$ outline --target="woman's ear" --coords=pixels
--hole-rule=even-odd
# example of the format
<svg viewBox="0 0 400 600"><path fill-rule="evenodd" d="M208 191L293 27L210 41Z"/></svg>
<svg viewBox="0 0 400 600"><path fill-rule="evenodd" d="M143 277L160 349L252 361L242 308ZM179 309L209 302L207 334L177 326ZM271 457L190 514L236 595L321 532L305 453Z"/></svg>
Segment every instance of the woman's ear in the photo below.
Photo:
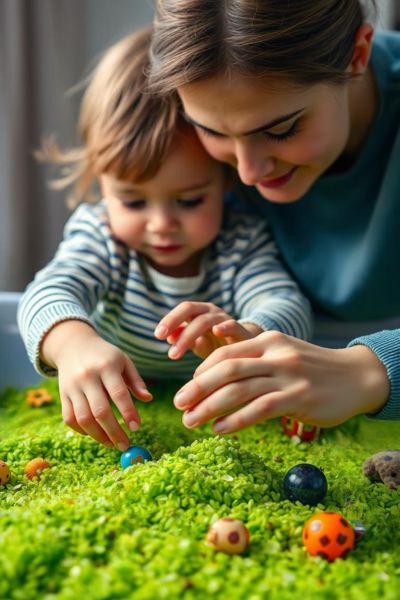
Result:
<svg viewBox="0 0 400 600"><path fill-rule="evenodd" d="M359 75L365 72L368 66L372 47L373 27L368 23L363 23L358 29L355 34L353 55L349 65L347 71L354 75Z"/></svg>

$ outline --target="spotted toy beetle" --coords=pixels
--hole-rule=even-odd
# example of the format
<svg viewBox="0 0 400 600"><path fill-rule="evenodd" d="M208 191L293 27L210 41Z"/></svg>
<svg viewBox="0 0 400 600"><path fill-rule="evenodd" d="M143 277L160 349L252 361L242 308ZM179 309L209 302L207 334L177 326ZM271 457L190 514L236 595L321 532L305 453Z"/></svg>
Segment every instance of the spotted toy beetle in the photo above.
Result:
<svg viewBox="0 0 400 600"><path fill-rule="evenodd" d="M329 561L333 561L338 558L344 558L354 546L355 542L355 532L353 528L343 516L335 512L320 512L309 519L304 525L302 537L304 545L311 556L320 556Z"/></svg>

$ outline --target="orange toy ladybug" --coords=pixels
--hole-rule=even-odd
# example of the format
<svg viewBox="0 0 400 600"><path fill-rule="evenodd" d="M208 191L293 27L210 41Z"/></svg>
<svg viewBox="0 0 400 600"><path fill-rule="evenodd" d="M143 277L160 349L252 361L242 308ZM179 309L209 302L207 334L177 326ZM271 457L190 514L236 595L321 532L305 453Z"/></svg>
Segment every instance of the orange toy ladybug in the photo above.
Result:
<svg viewBox="0 0 400 600"><path fill-rule="evenodd" d="M40 407L45 404L49 404L53 402L53 398L50 394L46 389L34 389L28 391L26 395L26 401L29 406L36 407Z"/></svg>
<svg viewBox="0 0 400 600"><path fill-rule="evenodd" d="M337 558L344 558L350 550L354 547L355 541L355 532L353 528L343 516L335 512L320 512L309 519L304 525L302 537L304 545L309 553L313 556L320 556L329 561L333 561Z"/></svg>
<svg viewBox="0 0 400 600"><path fill-rule="evenodd" d="M288 436L293 437L297 436L301 441L310 441L316 438L320 432L320 428L316 426L304 423L291 418L283 416L281 419L281 423L284 434Z"/></svg>
<svg viewBox="0 0 400 600"><path fill-rule="evenodd" d="M30 479L37 477L39 478L43 470L50 467L49 462L44 459L40 457L30 460L26 465L24 471L25 475Z"/></svg>

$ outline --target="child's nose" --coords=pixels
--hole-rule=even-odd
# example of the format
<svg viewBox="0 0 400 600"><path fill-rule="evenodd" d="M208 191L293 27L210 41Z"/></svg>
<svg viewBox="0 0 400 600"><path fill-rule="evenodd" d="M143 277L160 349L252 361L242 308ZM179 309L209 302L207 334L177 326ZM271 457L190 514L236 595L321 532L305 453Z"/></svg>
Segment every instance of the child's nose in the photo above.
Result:
<svg viewBox="0 0 400 600"><path fill-rule="evenodd" d="M172 212L166 209L159 209L153 211L149 218L147 227L150 232L160 232L169 231L172 229L176 229L177 225L177 222Z"/></svg>

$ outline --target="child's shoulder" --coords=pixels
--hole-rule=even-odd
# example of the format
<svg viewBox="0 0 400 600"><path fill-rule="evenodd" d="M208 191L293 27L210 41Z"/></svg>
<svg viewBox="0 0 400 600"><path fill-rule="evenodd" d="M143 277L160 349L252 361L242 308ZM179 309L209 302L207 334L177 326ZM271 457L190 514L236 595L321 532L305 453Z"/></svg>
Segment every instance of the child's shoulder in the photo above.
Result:
<svg viewBox="0 0 400 600"><path fill-rule="evenodd" d="M85 221L100 224L108 224L108 219L106 207L104 202L101 201L94 204L86 202L79 204L72 214L71 220L78 221Z"/></svg>
<svg viewBox="0 0 400 600"><path fill-rule="evenodd" d="M70 217L66 225L67 230L75 229L77 228L85 230L91 230L99 232L101 231L103 235L110 235L110 229L108 215L104 202L99 202L95 204L89 203L81 203L74 211Z"/></svg>
<svg viewBox="0 0 400 600"><path fill-rule="evenodd" d="M247 233L266 231L268 230L267 220L264 218L260 218L260 216L250 212L239 202L226 202L224 205L224 210L221 230L226 233L233 235L240 232Z"/></svg>

